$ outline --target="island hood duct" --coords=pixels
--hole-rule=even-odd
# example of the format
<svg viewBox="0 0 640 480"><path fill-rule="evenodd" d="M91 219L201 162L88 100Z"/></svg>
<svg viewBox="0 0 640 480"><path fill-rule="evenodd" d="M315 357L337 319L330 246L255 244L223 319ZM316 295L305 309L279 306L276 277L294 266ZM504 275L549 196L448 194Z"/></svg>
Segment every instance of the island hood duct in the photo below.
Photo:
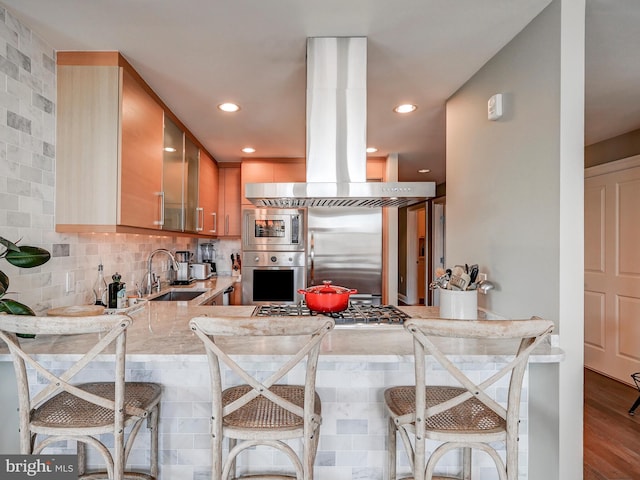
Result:
<svg viewBox="0 0 640 480"><path fill-rule="evenodd" d="M366 109L367 37L316 37L307 39L307 92L306 183L246 183L245 188L245 197L258 207L284 208L313 207L401 207L421 202L435 195L435 184L431 182L366 182Z"/></svg>

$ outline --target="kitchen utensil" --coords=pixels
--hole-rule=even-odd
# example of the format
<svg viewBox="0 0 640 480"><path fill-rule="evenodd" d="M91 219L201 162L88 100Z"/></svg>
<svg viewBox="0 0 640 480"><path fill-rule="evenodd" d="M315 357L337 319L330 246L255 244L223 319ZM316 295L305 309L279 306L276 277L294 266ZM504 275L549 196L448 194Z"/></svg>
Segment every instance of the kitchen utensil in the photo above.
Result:
<svg viewBox="0 0 640 480"><path fill-rule="evenodd" d="M477 277L479 273L479 268L477 264L475 264L470 267L470 271L468 272L470 277L470 283L473 284L476 282Z"/></svg>
<svg viewBox="0 0 640 480"><path fill-rule="evenodd" d="M348 308L350 294L357 294L357 289L350 289L343 287L331 285L332 281L323 281L323 285L313 286L303 289L299 289L298 293L304 295L306 304L310 310L321 313L333 313L342 311Z"/></svg>
<svg viewBox="0 0 640 480"><path fill-rule="evenodd" d="M452 269L452 274L450 279L448 288L451 290L466 290L466 289L470 282L470 278L469 274L465 272L465 268L461 266L455 266L453 270Z"/></svg>

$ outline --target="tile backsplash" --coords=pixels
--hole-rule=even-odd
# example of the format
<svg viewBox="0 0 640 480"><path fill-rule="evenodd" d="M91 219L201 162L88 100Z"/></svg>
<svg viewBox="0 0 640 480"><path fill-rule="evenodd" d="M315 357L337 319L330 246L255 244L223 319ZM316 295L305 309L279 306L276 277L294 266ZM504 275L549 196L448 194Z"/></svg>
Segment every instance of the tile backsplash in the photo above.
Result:
<svg viewBox="0 0 640 480"><path fill-rule="evenodd" d="M102 262L107 283L115 272L120 273L124 282L134 290L136 282L140 285L147 269L146 258L156 248L197 251L197 239L172 236L156 236L125 234L60 234L55 232L54 207L55 199L56 105L56 80L55 51L26 25L21 22L0 4L0 236L23 245L41 246L51 252L52 258L46 265L31 269L18 269L0 259L0 268L11 280L8 297L29 305L37 314L53 307L93 302L92 285L97 276L97 265ZM239 251L239 241L217 240L218 273L231 272L230 254ZM166 271L166 260L156 256L154 260L154 272Z"/></svg>

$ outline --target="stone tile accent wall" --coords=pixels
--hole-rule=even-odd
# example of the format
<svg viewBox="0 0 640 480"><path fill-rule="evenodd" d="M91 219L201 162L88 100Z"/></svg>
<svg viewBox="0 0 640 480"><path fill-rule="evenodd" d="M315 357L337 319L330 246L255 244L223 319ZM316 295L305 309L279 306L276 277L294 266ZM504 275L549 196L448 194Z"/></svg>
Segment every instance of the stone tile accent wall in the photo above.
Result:
<svg viewBox="0 0 640 480"><path fill-rule="evenodd" d="M353 356L339 356L321 355L318 366L317 388L322 401L323 422L321 428L319 447L314 470L316 480L382 480L387 478L386 449L387 423L382 392L389 386L414 383L413 359L395 356L381 356L375 359ZM210 452L209 421L211 410L208 366L205 355L172 355L161 358L139 355L127 365L127 380L151 381L163 384L163 397L160 410L160 480L210 480ZM254 473L262 471L292 471L288 459L280 453L264 447L256 447L237 458L240 473ZM521 408L519 478L527 479L528 449L528 375L525 375ZM259 372L266 378L280 367L279 357L235 356L235 360L248 371ZM503 365L488 358L485 362L477 358L473 360L454 359L463 369L475 371L479 380L497 372ZM498 478L493 462L485 453L474 453L473 479L494 480ZM149 436L143 429L131 456L131 465L143 468L147 465ZM461 455L453 451L441 459L437 473L455 476L460 474ZM452 384L442 367L433 365L427 372L430 384ZM401 478L409 475L408 459L398 438L398 473ZM83 378L98 380L109 371L99 364ZM507 385L503 378L491 391L506 402ZM284 381L291 383L302 382L303 374L301 367L293 370ZM236 377L226 369L224 383L228 386L239 383ZM57 359L56 366L63 369L68 363ZM432 452L437 444L430 441L427 451ZM99 464L98 456L93 455L92 460ZM63 449L57 453L71 453Z"/></svg>
<svg viewBox="0 0 640 480"><path fill-rule="evenodd" d="M21 240L20 244L40 246L52 252L52 259L41 267L26 270L16 268L0 259L0 269L10 277L10 298L23 302L40 314L53 307L88 303L93 300L91 287L97 275L97 264L102 261L107 282L115 272L119 272L130 290L144 278L147 257L154 248L167 248L171 250L197 250L197 240L170 236L161 237L141 235L107 234L56 234L55 229L54 209L55 197L56 120L56 66L54 49L0 4L0 235L12 241ZM239 241L219 241L220 272L230 274L231 266L227 252L239 251ZM65 292L67 272L73 276L72 292Z"/></svg>

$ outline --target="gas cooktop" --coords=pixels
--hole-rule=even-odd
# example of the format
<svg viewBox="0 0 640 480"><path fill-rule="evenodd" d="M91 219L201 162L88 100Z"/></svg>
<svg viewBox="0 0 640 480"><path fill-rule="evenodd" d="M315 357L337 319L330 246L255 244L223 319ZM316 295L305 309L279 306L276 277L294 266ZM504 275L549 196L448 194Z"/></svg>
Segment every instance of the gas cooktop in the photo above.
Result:
<svg viewBox="0 0 640 480"><path fill-rule="evenodd" d="M402 325L405 319L410 318L409 315L392 305L372 305L352 304L345 310L340 312L323 314L311 311L304 303L295 305L287 304L274 304L258 305L253 312L253 316L299 316L322 315L328 316L334 318L336 325L359 325L363 324L372 325Z"/></svg>

